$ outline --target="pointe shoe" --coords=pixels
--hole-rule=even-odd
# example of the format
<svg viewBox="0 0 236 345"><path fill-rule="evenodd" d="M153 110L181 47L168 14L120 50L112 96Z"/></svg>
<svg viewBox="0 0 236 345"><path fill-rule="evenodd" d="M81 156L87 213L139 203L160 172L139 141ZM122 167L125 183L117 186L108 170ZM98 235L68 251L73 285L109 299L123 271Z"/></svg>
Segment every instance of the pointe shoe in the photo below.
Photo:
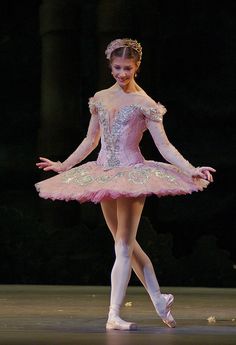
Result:
<svg viewBox="0 0 236 345"><path fill-rule="evenodd" d="M175 328L176 326L176 322L173 317L170 310L172 305L173 305L174 297L172 294L163 294L161 295L161 299L160 301L156 307L156 310L159 315L164 323L169 327L171 328Z"/></svg>
<svg viewBox="0 0 236 345"><path fill-rule="evenodd" d="M125 330L123 331L136 330L137 328L137 327L136 323L131 322L127 322L123 320L119 317L115 317L115 318L108 319L107 323L106 324L106 330Z"/></svg>

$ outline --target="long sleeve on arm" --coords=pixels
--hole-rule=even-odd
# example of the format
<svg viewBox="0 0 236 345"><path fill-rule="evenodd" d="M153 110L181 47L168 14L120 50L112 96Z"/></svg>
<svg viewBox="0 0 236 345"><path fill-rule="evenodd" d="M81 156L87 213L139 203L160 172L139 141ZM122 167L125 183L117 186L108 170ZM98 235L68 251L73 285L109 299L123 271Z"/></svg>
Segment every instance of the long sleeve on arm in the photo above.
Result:
<svg viewBox="0 0 236 345"><path fill-rule="evenodd" d="M165 107L159 103L157 103L156 106L150 108L150 107L143 108L142 111L145 116L146 120L146 125L151 134L156 146L161 154L165 160L181 169L184 173L191 175L194 168L179 152L169 141L165 132L163 125L162 118L166 111Z"/></svg>
<svg viewBox="0 0 236 345"><path fill-rule="evenodd" d="M86 137L84 139L74 152L62 163L62 171L65 171L70 169L74 166L79 163L89 155L97 146L99 142L100 136L100 130L99 121L95 105L93 104L91 98L89 104L90 111L92 115L90 120Z"/></svg>

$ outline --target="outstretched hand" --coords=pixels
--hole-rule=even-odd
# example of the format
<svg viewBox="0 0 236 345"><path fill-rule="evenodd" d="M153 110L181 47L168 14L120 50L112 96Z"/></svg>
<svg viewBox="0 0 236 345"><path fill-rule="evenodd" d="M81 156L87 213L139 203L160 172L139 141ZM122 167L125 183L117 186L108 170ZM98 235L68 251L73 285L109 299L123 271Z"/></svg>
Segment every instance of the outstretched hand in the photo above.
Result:
<svg viewBox="0 0 236 345"><path fill-rule="evenodd" d="M41 162L36 163L36 165L39 169L43 169L45 171L49 171L51 170L55 172L59 173L63 171L62 164L61 162L57 161L57 162L49 160L49 159L43 157L39 157L40 161Z"/></svg>
<svg viewBox="0 0 236 345"><path fill-rule="evenodd" d="M215 172L217 171L213 168L211 167L207 167L203 166L205 167L199 167L195 168L192 174L192 177L199 177L204 179L210 182L213 182L213 177L211 173L211 172Z"/></svg>

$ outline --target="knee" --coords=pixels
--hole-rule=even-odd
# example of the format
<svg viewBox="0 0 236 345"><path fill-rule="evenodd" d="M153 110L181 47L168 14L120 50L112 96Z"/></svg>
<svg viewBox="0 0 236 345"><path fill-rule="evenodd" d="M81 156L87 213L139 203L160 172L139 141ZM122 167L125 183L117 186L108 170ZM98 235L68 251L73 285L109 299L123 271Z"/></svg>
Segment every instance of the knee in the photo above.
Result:
<svg viewBox="0 0 236 345"><path fill-rule="evenodd" d="M132 252L131 247L125 240L120 239L115 241L115 249L116 257L120 257L129 258L132 256Z"/></svg>

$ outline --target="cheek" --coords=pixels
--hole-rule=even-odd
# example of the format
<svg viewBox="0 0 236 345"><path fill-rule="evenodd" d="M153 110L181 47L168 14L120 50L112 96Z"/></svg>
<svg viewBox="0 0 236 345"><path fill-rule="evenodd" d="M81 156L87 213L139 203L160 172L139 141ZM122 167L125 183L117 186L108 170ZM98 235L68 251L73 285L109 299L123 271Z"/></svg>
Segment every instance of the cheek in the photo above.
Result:
<svg viewBox="0 0 236 345"><path fill-rule="evenodd" d="M130 78L134 77L135 73L135 71L130 71L128 74L128 75Z"/></svg>
<svg viewBox="0 0 236 345"><path fill-rule="evenodd" d="M119 71L115 69L113 69L112 72L113 75L118 75L119 73Z"/></svg>

